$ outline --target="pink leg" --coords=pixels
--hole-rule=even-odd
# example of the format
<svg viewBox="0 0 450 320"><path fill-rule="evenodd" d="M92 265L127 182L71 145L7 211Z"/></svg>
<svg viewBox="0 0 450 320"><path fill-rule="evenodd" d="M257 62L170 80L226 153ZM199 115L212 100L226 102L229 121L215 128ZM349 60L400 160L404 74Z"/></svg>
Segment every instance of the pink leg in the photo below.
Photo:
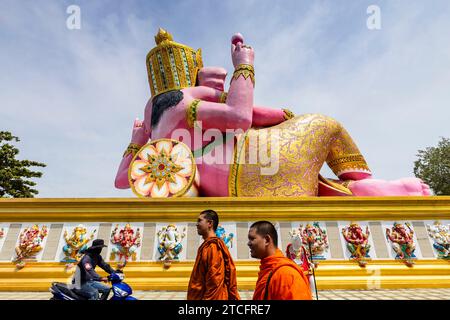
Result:
<svg viewBox="0 0 450 320"><path fill-rule="evenodd" d="M349 188L355 196L422 196L431 195L430 187L417 178L407 178L391 181L382 180L369 178L357 181L354 181L349 184Z"/></svg>
<svg viewBox="0 0 450 320"><path fill-rule="evenodd" d="M339 178L341 180L360 180L367 179L372 177L370 173L362 172L348 172L340 175Z"/></svg>

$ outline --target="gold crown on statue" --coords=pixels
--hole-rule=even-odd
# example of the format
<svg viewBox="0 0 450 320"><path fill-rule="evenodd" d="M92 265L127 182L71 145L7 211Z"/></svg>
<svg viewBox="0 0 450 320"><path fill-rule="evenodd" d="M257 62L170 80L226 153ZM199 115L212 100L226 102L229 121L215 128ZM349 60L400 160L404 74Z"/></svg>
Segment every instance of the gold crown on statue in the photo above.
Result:
<svg viewBox="0 0 450 320"><path fill-rule="evenodd" d="M203 67L201 53L201 49L195 50L190 47L173 41L172 35L160 27L155 38L156 46L147 54L146 61L148 75L152 98L162 93L173 90L179 90L188 87L195 86L199 69Z"/></svg>

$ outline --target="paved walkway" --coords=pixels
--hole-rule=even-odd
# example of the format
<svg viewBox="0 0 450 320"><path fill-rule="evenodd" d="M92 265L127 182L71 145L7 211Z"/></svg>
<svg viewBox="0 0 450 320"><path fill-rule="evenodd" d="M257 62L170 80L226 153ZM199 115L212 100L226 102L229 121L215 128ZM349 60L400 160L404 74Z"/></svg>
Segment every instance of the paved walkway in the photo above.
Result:
<svg viewBox="0 0 450 320"><path fill-rule="evenodd" d="M319 299L322 300L450 300L450 289L402 289L400 290L335 290L319 291ZM136 291L133 295L137 298L143 300L183 300L187 297L185 292L165 291ZM0 292L0 300L48 300L52 295L48 292ZM244 300L250 300L253 294L253 291L240 291L241 298Z"/></svg>

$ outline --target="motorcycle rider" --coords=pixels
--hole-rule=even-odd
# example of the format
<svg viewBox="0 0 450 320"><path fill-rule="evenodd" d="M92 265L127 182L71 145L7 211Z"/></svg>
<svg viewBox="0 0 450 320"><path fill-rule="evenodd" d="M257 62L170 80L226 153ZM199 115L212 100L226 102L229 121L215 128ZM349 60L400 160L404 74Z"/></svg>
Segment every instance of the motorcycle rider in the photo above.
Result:
<svg viewBox="0 0 450 320"><path fill-rule="evenodd" d="M104 261L101 255L102 248L106 246L103 239L97 239L93 241L92 246L85 250L85 254L81 259L77 266L74 277L72 282L79 293L80 294L86 297L90 300L99 300L99 293L102 293L101 300L106 300L110 291L110 287L100 282L106 282L109 280L105 277L101 277L98 273L94 272L97 265L109 274L113 273L114 271L110 265Z"/></svg>

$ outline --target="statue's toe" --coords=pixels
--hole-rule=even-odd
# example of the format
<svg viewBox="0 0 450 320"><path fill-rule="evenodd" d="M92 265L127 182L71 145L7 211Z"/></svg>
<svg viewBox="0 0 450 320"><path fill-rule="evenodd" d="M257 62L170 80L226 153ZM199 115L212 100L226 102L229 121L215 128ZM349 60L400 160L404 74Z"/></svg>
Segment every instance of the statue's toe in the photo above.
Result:
<svg viewBox="0 0 450 320"><path fill-rule="evenodd" d="M432 195L432 193L430 187L426 184L422 182L421 181L422 193L422 194L428 196Z"/></svg>

